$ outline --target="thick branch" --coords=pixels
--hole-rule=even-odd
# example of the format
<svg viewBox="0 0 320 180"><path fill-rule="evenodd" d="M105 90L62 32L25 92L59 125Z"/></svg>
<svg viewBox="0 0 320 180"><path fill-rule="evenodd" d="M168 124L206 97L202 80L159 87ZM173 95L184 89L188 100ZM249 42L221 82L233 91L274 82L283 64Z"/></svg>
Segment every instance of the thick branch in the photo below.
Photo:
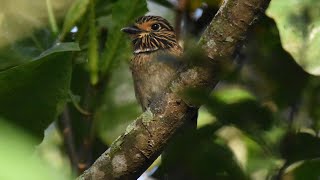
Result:
<svg viewBox="0 0 320 180"><path fill-rule="evenodd" d="M217 82L217 76L216 65L210 66L195 66L181 73L179 77L171 84L170 88L156 99L150 106L150 108L134 121L119 138L115 140L109 149L100 156L92 166L79 177L79 179L92 179L96 180L109 179L137 179L159 155L175 132L189 119L196 113L196 109L189 106L185 102L179 95L180 92L188 88L198 88L212 90ZM257 15L263 11L271 0L226 0L207 29L202 36L200 43L201 47L205 50L211 59L218 59L225 57L230 57L234 52L238 44L245 38L245 34L250 26L257 19Z"/></svg>

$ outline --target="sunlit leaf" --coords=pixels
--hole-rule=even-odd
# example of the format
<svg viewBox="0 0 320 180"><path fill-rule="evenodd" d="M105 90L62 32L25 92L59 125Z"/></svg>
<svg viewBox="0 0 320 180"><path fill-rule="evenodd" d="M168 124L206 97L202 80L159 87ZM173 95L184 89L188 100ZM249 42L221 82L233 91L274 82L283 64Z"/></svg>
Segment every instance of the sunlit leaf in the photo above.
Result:
<svg viewBox="0 0 320 180"><path fill-rule="evenodd" d="M283 47L293 56L295 60L303 69L309 73L316 75L320 75L320 60L319 62L320 54L319 48L320 44L320 1L316 0L272 0L266 14L274 19L280 32L281 39Z"/></svg>
<svg viewBox="0 0 320 180"><path fill-rule="evenodd" d="M242 101L251 100L255 100L255 98L249 91L239 88L226 88L226 89L218 91L214 94L214 98L215 97L221 101L225 102L226 104L230 104Z"/></svg>
<svg viewBox="0 0 320 180"><path fill-rule="evenodd" d="M70 57L70 51L75 51L79 50L78 48L70 49L66 48L64 52L59 52L51 54L50 52L46 52L51 55L43 57L37 60L0 72L0 115L11 120L11 122L21 126L35 135L42 138L44 129L54 120L61 111L68 98L72 66L72 60Z"/></svg>

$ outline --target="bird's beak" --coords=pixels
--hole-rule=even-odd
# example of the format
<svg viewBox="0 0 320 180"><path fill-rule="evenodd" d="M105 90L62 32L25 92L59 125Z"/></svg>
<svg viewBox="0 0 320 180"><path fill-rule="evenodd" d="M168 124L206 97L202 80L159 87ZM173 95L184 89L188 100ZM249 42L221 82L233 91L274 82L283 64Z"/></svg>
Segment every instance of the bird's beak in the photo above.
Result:
<svg viewBox="0 0 320 180"><path fill-rule="evenodd" d="M129 34L137 34L142 32L143 31L139 29L135 26L131 26L129 27L125 27L121 29L121 31Z"/></svg>

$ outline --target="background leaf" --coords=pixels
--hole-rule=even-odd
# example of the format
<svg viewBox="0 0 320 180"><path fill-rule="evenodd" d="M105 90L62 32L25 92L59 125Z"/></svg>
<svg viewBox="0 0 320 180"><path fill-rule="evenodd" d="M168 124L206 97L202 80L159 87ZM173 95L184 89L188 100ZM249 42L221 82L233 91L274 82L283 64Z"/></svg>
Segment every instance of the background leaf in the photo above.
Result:
<svg viewBox="0 0 320 180"><path fill-rule="evenodd" d="M283 158L287 160L287 163L291 164L291 163L299 161L308 159L319 158L320 156L320 152L317 150L320 149L320 138L319 138L307 133L299 133L295 134L293 133L289 133L282 139L281 148L281 154Z"/></svg>
<svg viewBox="0 0 320 180"><path fill-rule="evenodd" d="M80 48L75 48L73 43L68 45L73 46L65 49L66 52L55 53L32 62L28 63L0 72L0 86L2 87L0 90L0 115L11 120L11 122L23 127L27 130L32 132L35 135L42 138L44 129L53 121L62 110L67 99L71 75L72 62L70 58L71 53L66 51L76 51Z"/></svg>
<svg viewBox="0 0 320 180"><path fill-rule="evenodd" d="M288 51L294 58L297 63L306 71L311 74L320 75L320 51L318 50L320 45L320 1L316 0L272 0L266 14L276 21L279 30L282 43L284 49Z"/></svg>
<svg viewBox="0 0 320 180"><path fill-rule="evenodd" d="M37 141L32 136L21 129L8 123L9 121L0 117L0 158L2 163L0 163L0 175L1 179L14 180L28 179L29 180L41 180L45 179L52 180L60 179L61 180L65 180L69 179L53 169L50 164L47 164L34 154L34 145Z"/></svg>

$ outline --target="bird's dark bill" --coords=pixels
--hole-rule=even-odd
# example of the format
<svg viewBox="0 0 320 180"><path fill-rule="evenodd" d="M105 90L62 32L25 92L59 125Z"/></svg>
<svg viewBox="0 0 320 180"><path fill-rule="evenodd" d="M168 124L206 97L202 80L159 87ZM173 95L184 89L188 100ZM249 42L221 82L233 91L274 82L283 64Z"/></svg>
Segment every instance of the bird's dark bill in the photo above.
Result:
<svg viewBox="0 0 320 180"><path fill-rule="evenodd" d="M143 32L141 30L134 26L129 26L131 27L126 27L121 29L121 31L129 34L137 34Z"/></svg>

